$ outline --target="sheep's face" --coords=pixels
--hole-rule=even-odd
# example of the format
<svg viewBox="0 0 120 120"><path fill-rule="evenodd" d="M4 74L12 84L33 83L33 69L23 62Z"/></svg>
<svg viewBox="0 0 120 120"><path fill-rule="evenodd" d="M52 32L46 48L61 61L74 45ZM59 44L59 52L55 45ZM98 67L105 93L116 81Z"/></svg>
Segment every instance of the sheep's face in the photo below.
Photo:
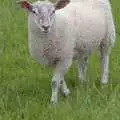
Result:
<svg viewBox="0 0 120 120"><path fill-rule="evenodd" d="M21 4L21 7L27 9L33 16L34 21L38 27L39 27L42 32L48 33L51 29L51 28L55 21L55 11L59 9L64 8L69 2L69 0L60 0L56 3L54 4L46 2L39 2L41 1L36 2L33 4L31 4L25 0L21 0L17 3Z"/></svg>
<svg viewBox="0 0 120 120"><path fill-rule="evenodd" d="M48 33L51 29L51 28L53 25L55 21L55 7L51 4L40 4L36 6L33 6L32 11L32 13L34 17L34 21L38 27L39 27L42 32Z"/></svg>

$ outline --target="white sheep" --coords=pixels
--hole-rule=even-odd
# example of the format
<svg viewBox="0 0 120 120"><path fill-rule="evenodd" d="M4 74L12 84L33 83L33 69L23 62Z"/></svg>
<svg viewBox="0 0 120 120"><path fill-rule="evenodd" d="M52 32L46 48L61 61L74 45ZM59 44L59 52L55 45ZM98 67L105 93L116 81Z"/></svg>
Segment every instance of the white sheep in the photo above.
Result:
<svg viewBox="0 0 120 120"><path fill-rule="evenodd" d="M78 66L79 78L83 83L85 80L85 76L87 65L88 56L97 49L99 49L101 54L102 75L101 82L105 85L108 81L108 73L109 59L109 55L114 44L115 38L115 29L110 4L108 0L72 0L71 2L68 0L60 0L54 4L47 1L42 2L38 1L32 4L24 0L20 1L21 6L29 11L28 23L29 45L30 54L41 64L50 65L55 68L54 75L52 79L52 92L51 103L57 103L58 93L60 89L66 97L70 92L64 80L64 75L72 64L72 60L74 59L78 60Z"/></svg>

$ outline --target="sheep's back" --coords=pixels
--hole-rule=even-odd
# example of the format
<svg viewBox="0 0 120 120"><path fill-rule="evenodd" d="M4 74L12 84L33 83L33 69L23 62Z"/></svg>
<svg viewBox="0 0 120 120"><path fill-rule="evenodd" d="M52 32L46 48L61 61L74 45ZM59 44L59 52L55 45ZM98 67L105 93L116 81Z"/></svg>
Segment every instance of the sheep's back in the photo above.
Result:
<svg viewBox="0 0 120 120"><path fill-rule="evenodd" d="M92 51L99 46L102 40L105 39L106 30L105 19L105 15L103 11L103 9L94 8L90 5L89 4L85 4L82 2L75 3L74 1L74 3L70 3L65 9L61 10L58 11L57 15L58 19L57 20L57 24L58 22L60 27L61 25L61 29L65 29L62 31L60 31L67 34L64 36L69 36L69 41L72 42L72 46L73 45L75 50L77 50L82 53L86 52L90 53L88 52ZM62 21L61 23L65 23L60 25L60 21ZM59 26L58 29L60 28ZM69 44L71 44L70 42ZM66 32L67 31L69 32Z"/></svg>

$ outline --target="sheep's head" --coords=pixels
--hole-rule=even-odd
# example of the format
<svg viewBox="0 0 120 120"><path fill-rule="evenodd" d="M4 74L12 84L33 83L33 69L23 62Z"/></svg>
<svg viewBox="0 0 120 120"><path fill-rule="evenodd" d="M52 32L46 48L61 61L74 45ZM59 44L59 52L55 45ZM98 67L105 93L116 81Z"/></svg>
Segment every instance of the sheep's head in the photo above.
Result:
<svg viewBox="0 0 120 120"><path fill-rule="evenodd" d="M42 32L46 32L46 33L50 31L51 27L53 24L55 20L55 12L56 10L64 8L69 2L69 0L60 0L54 4L53 3L45 2L41 2L39 1L32 4L31 4L25 0L22 0L18 2L21 6L23 8L27 9L34 17L33 16L34 20L34 21L41 30Z"/></svg>

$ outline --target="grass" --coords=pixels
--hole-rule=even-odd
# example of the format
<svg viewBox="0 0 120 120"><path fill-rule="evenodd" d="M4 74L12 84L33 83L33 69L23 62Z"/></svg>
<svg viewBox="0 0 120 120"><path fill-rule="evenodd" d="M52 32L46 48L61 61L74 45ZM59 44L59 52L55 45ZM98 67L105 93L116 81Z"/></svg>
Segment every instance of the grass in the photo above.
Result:
<svg viewBox="0 0 120 120"><path fill-rule="evenodd" d="M51 92L50 83L52 76L52 69L41 66L34 61L30 56L28 51L27 30L27 14L16 5L15 0L11 1L7 0L0 0L0 120L102 120L100 119L107 120L120 120L120 75L120 42L120 9L119 7L120 1L116 0L112 1L113 12L115 20L117 32L117 38L115 48L114 48L110 57L110 81L108 85L104 87L101 87L99 82L100 78L100 71L98 55L94 54L90 59L88 70L88 81L86 87L81 87L78 80L77 75L76 69L73 65L65 77L66 77L67 83L71 91L71 95L66 98L60 97L59 104L53 107L49 105L49 103Z"/></svg>

